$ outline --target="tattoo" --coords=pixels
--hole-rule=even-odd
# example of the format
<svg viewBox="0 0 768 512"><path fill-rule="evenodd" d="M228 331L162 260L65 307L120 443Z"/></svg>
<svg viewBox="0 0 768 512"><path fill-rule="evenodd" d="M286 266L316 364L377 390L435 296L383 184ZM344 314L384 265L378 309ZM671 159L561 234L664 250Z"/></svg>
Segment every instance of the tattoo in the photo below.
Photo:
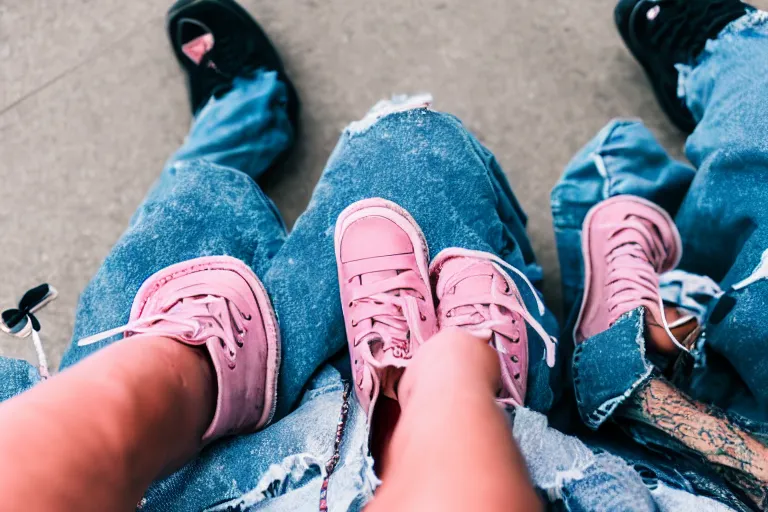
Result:
<svg viewBox="0 0 768 512"><path fill-rule="evenodd" d="M662 378L654 378L643 388L637 391L617 413L622 417L643 423L667 434L684 445L693 453L714 464L717 470L732 484L743 491L760 507L768 501L768 448L742 429L734 425L717 409L692 400Z"/></svg>

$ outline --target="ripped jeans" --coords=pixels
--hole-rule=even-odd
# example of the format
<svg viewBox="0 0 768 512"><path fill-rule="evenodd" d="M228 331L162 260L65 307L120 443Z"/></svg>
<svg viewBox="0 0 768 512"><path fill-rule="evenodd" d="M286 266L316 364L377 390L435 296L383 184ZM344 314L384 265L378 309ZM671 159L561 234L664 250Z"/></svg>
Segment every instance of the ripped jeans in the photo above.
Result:
<svg viewBox="0 0 768 512"><path fill-rule="evenodd" d="M171 159L124 234L80 298L74 340L125 324L133 297L144 280L154 272L181 260L224 253L246 261L266 285L278 317L283 343L276 421L261 432L216 442L178 472L153 484L137 507L142 510L319 510L322 496L330 510L360 510L379 484L368 449L368 424L344 381L349 368L332 241L335 218L346 205L365 197L379 196L399 203L411 213L423 229L432 253L455 246L495 253L519 269L535 284L542 278L525 230L525 217L495 159L454 117L430 110L424 97L382 103L343 133L307 209L289 235L276 209L255 182L291 144L293 136L283 108L285 88L272 73L261 73L250 80L237 80L228 95L211 101L198 116L184 145ZM545 415L565 392L561 383L567 344L562 341L555 369L546 366L543 347L530 332L528 405L513 412L512 432L526 459L533 482L550 501L571 510L723 510L719 502L700 493L728 502L715 480L670 469L629 445L585 437L583 442L547 426ZM654 199L675 210L694 174L690 167L671 161L640 125L618 123L606 130L595 145L578 156L552 197L567 301L579 300L579 221L593 203L622 190ZM40 380L35 370L25 361L0 359L0 399L19 394ZM728 228L743 239L738 257L751 261L756 253L746 251L748 235L760 232L758 218L734 216ZM517 283L528 308L549 333L558 336L556 321L548 311L540 318L529 288ZM735 188L737 194L757 193L757 175L740 168L743 184ZM98 348L71 346L61 366L75 364ZM688 251L696 253L693 221L686 230L685 204L680 213ZM708 198L706 213L732 219L722 211L728 199ZM589 388L583 394L599 409L610 396ZM631 315L620 325L636 336L639 323ZM687 96L692 104L705 101L691 86ZM702 169L731 155L728 151L718 157L707 157ZM621 145L643 149L627 158ZM738 149L748 142L737 138L726 147ZM695 148L704 145L708 137L694 135ZM695 83L696 68L682 74ZM758 158L757 150L736 156ZM710 221L707 230L723 225Z"/></svg>
<svg viewBox="0 0 768 512"><path fill-rule="evenodd" d="M717 283L724 293L714 300L704 297L702 331L691 357L683 356L674 373L674 385L695 399L719 407L730 421L764 443L768 438L768 358L765 351L768 323L763 321L768 301L768 150L764 141L768 118L765 93L768 89L768 75L761 71L768 56L768 14L757 10L729 24L690 64L680 65L678 92L699 123L686 142L686 154L692 165L673 160L639 120L616 120L610 123L571 161L552 194L552 208L563 281L564 310L569 313L561 339L561 358L574 351L572 373L579 416L590 428L609 426L617 411L658 373L644 352L644 324L640 310L624 316L609 329L574 348L571 334L584 285L580 227L588 210L603 199L624 193L642 196L661 205L675 217L684 244L680 270L705 277L707 283ZM660 477L671 473L664 468L674 467L679 476L686 471L677 443L638 424L624 428L639 445L651 448L657 455L624 458L655 460L647 469ZM726 497L728 489L700 486L694 477L680 477L681 486L720 496L721 500L739 509L738 502ZM696 291L713 287L706 284L683 299L701 300Z"/></svg>
<svg viewBox="0 0 768 512"><path fill-rule="evenodd" d="M221 98L214 98L200 111L183 146L172 158L80 299L73 338L77 340L127 323L133 299L143 281L158 270L178 262L207 255L229 255L245 261L262 280L274 306L281 331L282 355L275 422L261 432L215 442L178 472L153 484L139 505L140 510L319 510L322 491L329 510L358 510L369 500L377 484L368 450L368 427L364 413L344 385L349 365L333 242L334 226L339 213L352 202L369 197L381 197L396 202L409 211L422 228L433 254L452 246L494 253L521 271L535 284L543 278L525 231L525 217L494 157L452 116L430 110L425 96L378 104L366 117L345 129L306 210L289 235L273 203L263 193L256 181L292 143L294 137L284 109L285 86L269 71L248 79L236 79L232 90ZM560 367L548 368L542 342L532 342L529 351L528 406L545 413L557 397ZM0 359L1 397L19 394L38 380L35 372L26 362ZM528 309L547 331L557 337L557 323L549 311L539 314L533 290L519 276L514 276ZM106 344L82 347L73 344L64 356L62 367L71 366Z"/></svg>
<svg viewBox="0 0 768 512"><path fill-rule="evenodd" d="M139 510L278 510L317 511L323 498L329 510L361 510L379 484L369 452L367 419L346 384L349 369L332 238L336 216L348 204L364 197L381 196L403 204L421 225L433 253L450 246L491 251L519 269L535 284L542 280L525 229L524 215L495 159L454 117L427 109L428 98L412 98L380 103L362 120L353 124L344 132L307 209L288 236L273 204L254 182L291 142L290 127L280 106L284 88L269 72L250 80L238 80L232 92L212 102L200 113L185 144L172 159L82 297L76 319L74 340L126 323L134 295L145 278L161 268L189 258L225 253L246 261L262 279L271 296L281 327L283 354L276 421L261 432L215 442L181 470L153 484L139 504ZM656 482L652 489L639 473L623 460L549 428L544 414L560 396L562 362L550 370L544 359L544 347L531 332L528 408L512 412L513 433L524 453L535 485L552 501L564 504L570 510L610 510L642 504L648 509L675 510L675 504L712 501ZM18 394L40 380L35 370L27 362L0 358L0 400ZM550 312L539 318L530 289L521 282L517 283L528 308L551 334L557 335L557 326ZM62 366L75 364L96 348L71 346Z"/></svg>

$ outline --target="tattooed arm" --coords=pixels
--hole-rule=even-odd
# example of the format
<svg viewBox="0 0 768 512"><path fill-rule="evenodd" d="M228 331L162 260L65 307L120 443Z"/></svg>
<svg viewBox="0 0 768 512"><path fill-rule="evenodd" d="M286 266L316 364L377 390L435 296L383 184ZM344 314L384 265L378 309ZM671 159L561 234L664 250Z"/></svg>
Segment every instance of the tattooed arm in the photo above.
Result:
<svg viewBox="0 0 768 512"><path fill-rule="evenodd" d="M760 507L768 501L768 448L745 431L729 422L717 409L692 400L662 378L654 378L643 388L637 391L617 413L619 416L639 422L664 432L684 445L692 452L712 463L729 482L741 489Z"/></svg>

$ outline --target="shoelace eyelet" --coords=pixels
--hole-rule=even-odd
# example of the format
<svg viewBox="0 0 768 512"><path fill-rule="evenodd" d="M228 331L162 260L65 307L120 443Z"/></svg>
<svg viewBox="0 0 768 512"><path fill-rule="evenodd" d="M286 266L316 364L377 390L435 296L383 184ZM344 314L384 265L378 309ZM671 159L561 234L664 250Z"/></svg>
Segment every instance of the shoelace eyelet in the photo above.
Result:
<svg viewBox="0 0 768 512"><path fill-rule="evenodd" d="M514 355L512 355L510 359L515 363L518 363L519 361L519 360L518 356Z"/></svg>
<svg viewBox="0 0 768 512"><path fill-rule="evenodd" d="M236 367L236 352L228 348L227 349L227 364L230 370L234 370Z"/></svg>

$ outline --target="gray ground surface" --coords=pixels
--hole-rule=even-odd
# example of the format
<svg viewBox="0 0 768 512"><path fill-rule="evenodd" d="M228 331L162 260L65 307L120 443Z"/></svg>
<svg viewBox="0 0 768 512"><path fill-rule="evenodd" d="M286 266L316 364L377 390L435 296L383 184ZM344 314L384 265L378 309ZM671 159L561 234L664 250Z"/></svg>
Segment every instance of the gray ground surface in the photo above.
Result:
<svg viewBox="0 0 768 512"><path fill-rule="evenodd" d="M642 116L664 144L677 152L683 140L658 109L642 73L622 45L612 23L613 1L604 0L419 0L359 1L341 0L245 0L245 5L261 21L280 48L304 101L303 137L282 181L269 191L291 225L305 206L340 131L348 121L358 118L377 100L394 92L433 92L437 108L457 114L498 157L530 218L530 234L539 257L547 272L546 293L551 304L558 298L558 274L549 207L549 191L572 154L613 116ZM40 315L50 359L57 365L72 332L74 310L78 295L127 224L131 214L173 150L181 143L190 120L182 77L169 49L164 31L164 13L170 3L156 0L0 0L0 307L11 307L25 289L47 280L60 290L60 298ZM34 358L27 342L0 335L0 354Z"/></svg>

